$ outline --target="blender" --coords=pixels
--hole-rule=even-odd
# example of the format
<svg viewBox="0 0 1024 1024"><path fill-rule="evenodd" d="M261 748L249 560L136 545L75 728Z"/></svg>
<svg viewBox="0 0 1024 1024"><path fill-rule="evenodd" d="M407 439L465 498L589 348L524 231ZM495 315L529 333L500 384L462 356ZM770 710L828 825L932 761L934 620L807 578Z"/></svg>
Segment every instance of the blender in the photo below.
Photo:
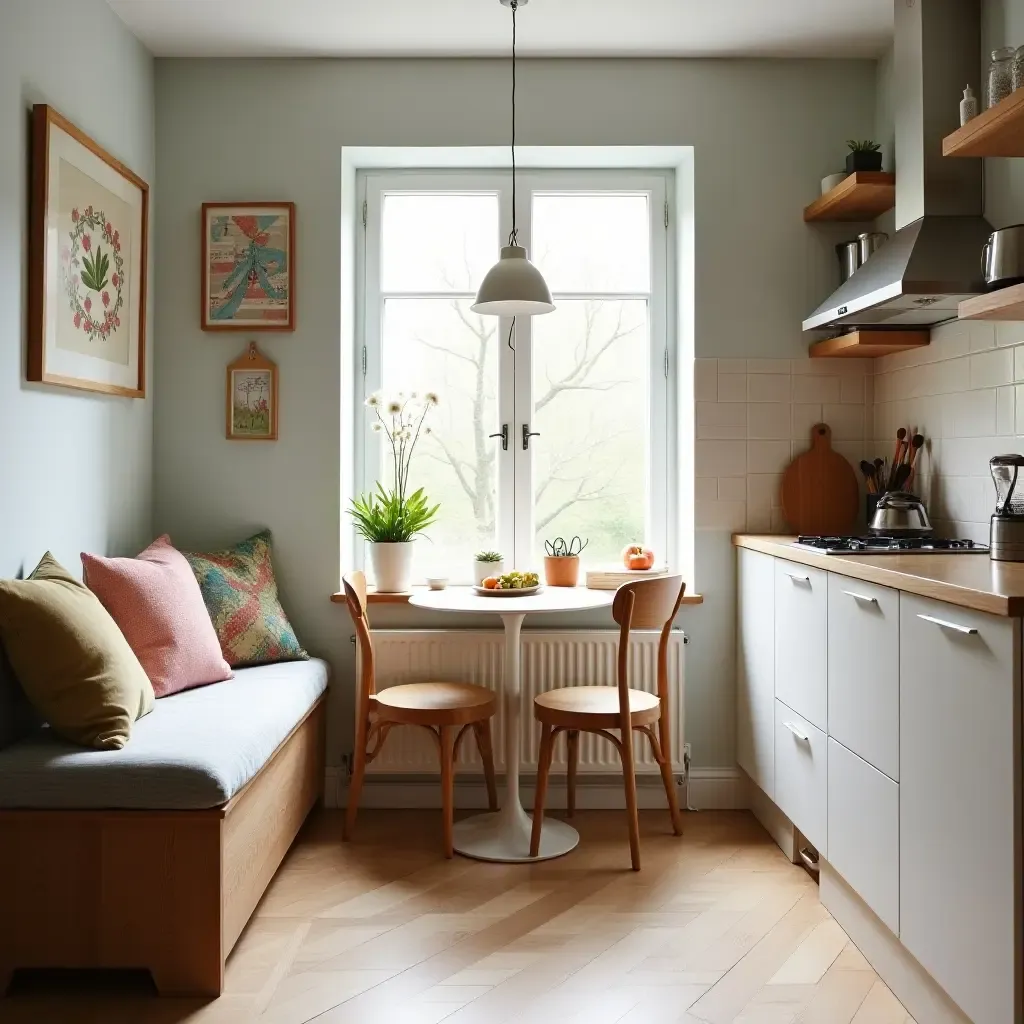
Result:
<svg viewBox="0 0 1024 1024"><path fill-rule="evenodd" d="M991 558L995 560L1012 561L1024 561L1024 481L1017 481L1024 462L1024 456L1017 454L994 456L990 461L990 470L996 490L997 500L994 513L991 518L990 535Z"/></svg>

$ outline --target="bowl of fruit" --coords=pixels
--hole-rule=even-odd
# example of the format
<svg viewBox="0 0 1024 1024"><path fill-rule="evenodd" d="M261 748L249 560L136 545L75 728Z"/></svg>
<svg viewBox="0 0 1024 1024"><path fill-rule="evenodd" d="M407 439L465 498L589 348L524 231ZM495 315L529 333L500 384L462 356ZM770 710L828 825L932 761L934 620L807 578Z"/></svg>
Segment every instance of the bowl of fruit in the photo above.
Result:
<svg viewBox="0 0 1024 1024"><path fill-rule="evenodd" d="M527 572L514 571L501 575L486 577L480 585L474 587L475 591L482 596L495 597L507 597L526 596L538 592L540 588L539 575L535 572Z"/></svg>

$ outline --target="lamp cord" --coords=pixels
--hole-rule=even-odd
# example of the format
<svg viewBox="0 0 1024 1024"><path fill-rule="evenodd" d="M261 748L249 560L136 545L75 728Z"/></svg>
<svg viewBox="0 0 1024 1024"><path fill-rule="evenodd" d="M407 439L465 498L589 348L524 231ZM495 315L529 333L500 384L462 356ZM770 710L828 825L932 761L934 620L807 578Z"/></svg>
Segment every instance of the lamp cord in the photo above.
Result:
<svg viewBox="0 0 1024 1024"><path fill-rule="evenodd" d="M509 246L518 245L516 221L516 15L518 4L517 0L512 0L511 4L512 18L512 143L512 184L513 188L512 201L512 230L509 237Z"/></svg>
<svg viewBox="0 0 1024 1024"><path fill-rule="evenodd" d="M512 228L509 238L509 245L513 246L518 244L516 221L516 68L516 15L518 4L517 0L511 1L512 20L512 144L511 148L512 162ZM513 317L507 341L507 345L514 354L516 350L512 342L514 334L516 318Z"/></svg>

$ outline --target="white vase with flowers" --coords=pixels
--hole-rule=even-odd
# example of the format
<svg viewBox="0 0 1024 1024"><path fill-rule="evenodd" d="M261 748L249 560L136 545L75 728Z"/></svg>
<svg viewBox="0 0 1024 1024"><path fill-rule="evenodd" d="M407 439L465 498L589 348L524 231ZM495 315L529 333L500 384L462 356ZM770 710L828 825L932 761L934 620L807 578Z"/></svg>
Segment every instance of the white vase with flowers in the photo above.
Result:
<svg viewBox="0 0 1024 1024"><path fill-rule="evenodd" d="M353 499L349 511L354 521L356 530L369 544L376 591L383 593L404 593L410 589L414 540L435 521L439 505L431 506L422 488L409 492L409 480L412 458L419 440L432 432L426 418L440 402L436 393L384 396L378 392L369 396L365 402L374 418L371 430L386 437L391 451L393 484L387 487L378 480L375 490Z"/></svg>

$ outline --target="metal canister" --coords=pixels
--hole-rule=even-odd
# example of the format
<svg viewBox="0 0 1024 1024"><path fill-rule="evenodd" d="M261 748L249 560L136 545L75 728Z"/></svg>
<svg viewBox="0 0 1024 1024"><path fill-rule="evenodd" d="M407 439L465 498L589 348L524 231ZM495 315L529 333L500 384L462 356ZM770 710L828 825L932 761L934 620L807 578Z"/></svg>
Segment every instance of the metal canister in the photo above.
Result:
<svg viewBox="0 0 1024 1024"><path fill-rule="evenodd" d="M859 240L853 240L839 244L835 247L840 266L841 283L847 281L857 270L861 266L860 245Z"/></svg>

